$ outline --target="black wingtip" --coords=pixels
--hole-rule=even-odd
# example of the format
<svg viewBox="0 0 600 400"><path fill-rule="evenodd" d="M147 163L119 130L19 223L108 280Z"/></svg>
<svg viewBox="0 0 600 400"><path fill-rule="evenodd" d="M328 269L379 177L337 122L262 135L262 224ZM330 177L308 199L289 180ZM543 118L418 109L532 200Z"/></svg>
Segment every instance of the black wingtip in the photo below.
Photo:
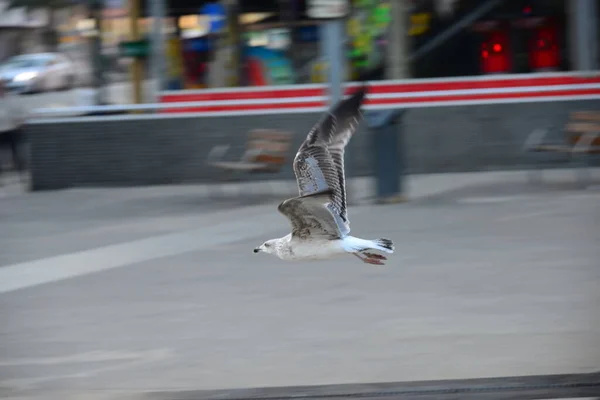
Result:
<svg viewBox="0 0 600 400"><path fill-rule="evenodd" d="M379 79L380 73L378 69L365 69L359 72L358 81L360 85L354 92L352 95L353 97L355 96L360 102L361 105L369 90L369 82L375 80Z"/></svg>
<svg viewBox="0 0 600 400"><path fill-rule="evenodd" d="M350 95L351 96L342 102L347 108L348 106L354 109L359 109L362 105L365 99L369 88L366 82L359 87L353 91Z"/></svg>
<svg viewBox="0 0 600 400"><path fill-rule="evenodd" d="M355 97L355 96L359 99L359 104L362 104L369 90L369 87L367 82L363 82L363 83L360 88L355 91L352 96Z"/></svg>

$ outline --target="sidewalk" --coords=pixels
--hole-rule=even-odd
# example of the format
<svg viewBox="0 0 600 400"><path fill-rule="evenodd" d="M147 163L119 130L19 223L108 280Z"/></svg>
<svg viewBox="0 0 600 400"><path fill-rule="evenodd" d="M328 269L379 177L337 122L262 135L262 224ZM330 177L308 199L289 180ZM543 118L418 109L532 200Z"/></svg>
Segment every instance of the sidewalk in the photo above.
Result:
<svg viewBox="0 0 600 400"><path fill-rule="evenodd" d="M0 246L0 266L130 241L147 238L159 234L171 233L208 226L216 220L210 215L219 215L228 220L234 215L259 212L275 215L275 225L287 227L285 220L276 211L277 205L283 200L297 195L296 183L292 181L266 181L222 184L217 187L209 185L174 185L115 188L72 189L57 191L28 192L16 173L0 176L0 217L4 230L11 233ZM600 168L594 171L596 185L585 188L578 186L574 179L574 171L566 170L549 171L543 184L528 183L525 171L438 174L409 176L406 180L405 192L409 201L397 207L436 205L447 206L458 205L499 204L509 202L555 199L571 196L592 196L600 192ZM370 178L356 178L347 182L350 217L374 204L373 190L374 180Z"/></svg>
<svg viewBox="0 0 600 400"><path fill-rule="evenodd" d="M568 185L531 186L524 183L525 176L517 171L411 177L409 203L379 206L360 201L349 209L353 235L366 238L389 237L396 241L396 251L384 268L369 267L350 256L324 262L288 263L251 251L258 243L289 233L289 224L275 207L292 187L274 184L274 196L259 191L253 201L238 198L244 187L232 185L228 198L212 202L201 185L111 189L85 189L17 194L0 198L0 313L6 317L0 327L0 395L29 395L33 398L66 398L66 392L76 393L73 398L91 398L119 390L134 395L150 392L253 387L448 379L590 372L597 370L600 357L599 232L600 191L593 187L584 190ZM364 192L369 181L358 179L356 192Z"/></svg>
<svg viewBox="0 0 600 400"><path fill-rule="evenodd" d="M600 168L591 168L592 183L588 189L580 187L575 178L577 171L572 169L563 169L545 170L543 183L530 183L527 179L527 171L499 171L410 175L405 178L405 193L411 202L454 192L461 189L474 188L481 193L496 194L503 192L515 194L515 192L542 192L566 190L594 190L600 188ZM267 197L275 201L297 195L296 182L289 180L283 181L272 180L268 181L223 183L215 185L209 184L152 186L124 188L107 188L71 189L75 191L92 191L100 193L111 191L126 193L145 192L152 191L158 193L174 193L192 191L200 198L209 199L223 197L238 199L242 205L245 197ZM366 204L373 201L375 180L371 177L347 179L349 202L353 201L359 204ZM27 193L27 185L22 185L15 173L0 176L0 197L22 195Z"/></svg>

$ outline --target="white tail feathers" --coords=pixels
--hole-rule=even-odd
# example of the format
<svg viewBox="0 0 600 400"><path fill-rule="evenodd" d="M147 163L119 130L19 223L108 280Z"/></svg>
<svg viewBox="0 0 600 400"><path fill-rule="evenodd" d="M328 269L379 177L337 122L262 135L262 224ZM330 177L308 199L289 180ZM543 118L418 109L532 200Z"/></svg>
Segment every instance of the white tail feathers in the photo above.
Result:
<svg viewBox="0 0 600 400"><path fill-rule="evenodd" d="M360 252L372 249L378 250L387 253L393 253L394 249L394 245L392 241L388 239L383 238L372 240L368 240L357 238L352 236L348 236L343 239L344 249L348 252Z"/></svg>

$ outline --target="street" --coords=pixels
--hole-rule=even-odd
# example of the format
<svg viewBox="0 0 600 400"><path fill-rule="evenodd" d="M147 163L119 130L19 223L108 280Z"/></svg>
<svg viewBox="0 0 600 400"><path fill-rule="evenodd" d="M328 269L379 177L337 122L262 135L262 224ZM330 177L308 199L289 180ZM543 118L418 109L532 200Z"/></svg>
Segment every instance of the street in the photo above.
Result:
<svg viewBox="0 0 600 400"><path fill-rule="evenodd" d="M114 393L137 395L147 392L275 386L470 378L597 371L600 358L600 268L600 191L597 185L584 190L565 183L536 186L525 183L522 173L453 174L411 177L411 203L382 206L360 203L349 208L353 235L367 238L388 237L396 242L396 252L383 268L361 263L351 255L330 261L286 263L268 255L251 253L256 245L289 232L289 223L276 211L277 203L293 192L279 191L276 196L258 195L246 202L239 194L220 201L209 200L204 187L188 186L76 190L0 196L0 337L0 396L55 398L87 398ZM355 183L354 190L366 191L364 184Z"/></svg>

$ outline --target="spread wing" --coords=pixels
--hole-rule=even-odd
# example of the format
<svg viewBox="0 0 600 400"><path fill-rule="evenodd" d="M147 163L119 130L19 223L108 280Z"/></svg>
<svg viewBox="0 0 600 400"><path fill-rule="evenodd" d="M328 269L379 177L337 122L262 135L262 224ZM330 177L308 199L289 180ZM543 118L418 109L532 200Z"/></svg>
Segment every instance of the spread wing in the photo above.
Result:
<svg viewBox="0 0 600 400"><path fill-rule="evenodd" d="M278 210L289 219L292 225L292 235L301 239L316 238L336 239L342 236L338 223L327 204L334 193L328 188L327 190L304 196L292 198L284 201L278 206Z"/></svg>
<svg viewBox="0 0 600 400"><path fill-rule="evenodd" d="M336 222L342 235L347 235L350 231L347 213L344 165L344 150L359 124L362 117L360 108L366 94L366 87L364 86L350 97L337 103L309 132L306 139L300 147L295 157L293 165L298 185L300 196L305 196L330 189L331 193L330 201L327 206Z"/></svg>

